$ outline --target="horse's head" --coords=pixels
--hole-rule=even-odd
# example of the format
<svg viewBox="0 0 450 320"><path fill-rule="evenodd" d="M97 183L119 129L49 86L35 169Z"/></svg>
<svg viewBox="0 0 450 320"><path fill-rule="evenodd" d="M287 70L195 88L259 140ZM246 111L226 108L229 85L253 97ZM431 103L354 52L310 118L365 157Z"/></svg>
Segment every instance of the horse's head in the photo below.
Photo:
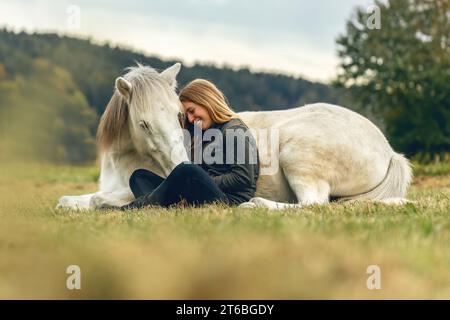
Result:
<svg viewBox="0 0 450 320"><path fill-rule="evenodd" d="M183 144L183 135L179 119L179 115L181 111L181 104L175 91L176 83L176 77L181 67L180 63L177 63L160 73L149 67L140 65L128 68L128 73L116 79L116 90L107 109L111 107L110 113L114 115L109 117L110 127L118 130L108 130L116 133L112 139L120 135L120 131L128 126L129 135L136 150L142 157L149 157L160 166L161 171L166 175L178 164L189 159ZM108 144L108 138L103 140ZM104 127L101 131L108 131ZM104 116L107 114L108 110L106 110Z"/></svg>

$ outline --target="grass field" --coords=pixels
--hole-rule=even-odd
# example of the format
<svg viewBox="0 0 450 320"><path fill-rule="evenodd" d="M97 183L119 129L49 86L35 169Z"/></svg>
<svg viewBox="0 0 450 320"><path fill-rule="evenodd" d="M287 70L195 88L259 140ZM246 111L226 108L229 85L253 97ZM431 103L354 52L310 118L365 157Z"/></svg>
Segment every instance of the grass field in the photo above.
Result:
<svg viewBox="0 0 450 320"><path fill-rule="evenodd" d="M58 212L53 209L59 196L96 191L97 168L93 167L68 167L8 164L0 166L0 299L37 298L77 299L81 298L154 299L298 299L323 298L327 299L436 298L450 298L450 164L415 167L416 175L409 196L418 203L397 207L370 203L336 204L278 211L230 208L213 206L197 209L154 209L126 212ZM66 284L68 265L78 265L81 269L81 290L67 290ZM378 265L381 270L381 290L369 290L366 285L368 265Z"/></svg>

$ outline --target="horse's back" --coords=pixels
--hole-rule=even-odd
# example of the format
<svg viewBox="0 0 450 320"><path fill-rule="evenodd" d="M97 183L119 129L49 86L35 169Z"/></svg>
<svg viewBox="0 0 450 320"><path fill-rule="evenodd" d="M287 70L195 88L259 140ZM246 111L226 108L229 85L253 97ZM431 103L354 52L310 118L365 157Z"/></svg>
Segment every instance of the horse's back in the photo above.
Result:
<svg viewBox="0 0 450 320"><path fill-rule="evenodd" d="M341 107L322 105L313 105L306 108L303 115L295 121L285 124L286 130L280 141L281 145L296 144L295 151L279 161L293 162L293 158L302 159L311 166L310 170L330 183L331 194L337 196L350 195L369 190L377 185L386 174L390 159L393 155L393 150L382 133L374 124L364 117L350 110ZM298 138L291 139L294 133Z"/></svg>
<svg viewBox="0 0 450 320"><path fill-rule="evenodd" d="M340 106L326 103L316 103L303 106L282 110L266 111L251 111L239 113L244 122L254 129L263 128L274 128L306 121L315 120L314 122L320 124L325 120L330 120L334 122L346 123L350 122L363 122L373 129L378 130L378 128L366 118L351 110Z"/></svg>
<svg viewBox="0 0 450 320"><path fill-rule="evenodd" d="M339 106L323 103L318 103L280 111L246 112L240 114L249 127L256 130L261 129L267 129L278 130L280 146L290 143L300 142L314 144L310 147L321 145L328 148L333 145L342 147L346 146L352 149L346 151L359 152L372 151L392 154L392 150L387 140L379 128L374 125L370 120L355 112ZM370 147L370 151L365 150Z"/></svg>
<svg viewBox="0 0 450 320"><path fill-rule="evenodd" d="M329 182L334 195L344 195L375 186L385 175L389 161L393 154L393 150L380 130L368 119L346 108L324 103L318 103L281 111L258 112L244 114L244 119L252 129L270 128L279 130L279 156L280 166L285 170L291 170L291 174L302 176L309 175Z"/></svg>

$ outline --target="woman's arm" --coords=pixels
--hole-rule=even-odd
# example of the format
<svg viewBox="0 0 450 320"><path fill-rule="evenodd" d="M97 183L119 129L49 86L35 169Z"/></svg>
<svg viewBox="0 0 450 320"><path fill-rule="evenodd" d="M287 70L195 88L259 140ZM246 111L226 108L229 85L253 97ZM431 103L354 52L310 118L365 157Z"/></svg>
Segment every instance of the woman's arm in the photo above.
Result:
<svg viewBox="0 0 450 320"><path fill-rule="evenodd" d="M224 159L229 167L229 171L221 175L212 178L222 191L227 192L234 192L247 189L256 183L258 169L254 166L259 166L259 162L256 143L253 137L246 127L241 125L237 125L230 128L227 128L224 134ZM231 146L226 144L231 141L226 139L232 138L232 142ZM233 160L232 163L228 163L227 158L229 160ZM231 158L230 152L234 155Z"/></svg>

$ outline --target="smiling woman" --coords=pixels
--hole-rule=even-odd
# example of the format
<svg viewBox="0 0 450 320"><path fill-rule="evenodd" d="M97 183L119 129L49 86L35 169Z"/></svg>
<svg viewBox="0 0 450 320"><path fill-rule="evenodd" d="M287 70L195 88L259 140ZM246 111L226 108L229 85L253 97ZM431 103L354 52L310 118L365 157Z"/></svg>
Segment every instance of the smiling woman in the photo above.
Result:
<svg viewBox="0 0 450 320"><path fill-rule="evenodd" d="M220 153L221 157L214 157L213 161L202 153L200 157L200 163L183 163L174 168L166 179L161 177L150 171L141 169L134 172L130 179L130 187L137 200L121 209L130 209L153 205L169 206L179 203L181 198L191 205L196 205L214 202L222 202L236 205L248 201L254 196L256 189L256 184L259 174L259 163L256 144L248 135L248 128L239 117L229 106L223 93L213 84L206 80L198 79L193 81L181 90L179 97L186 115L184 124L193 139L197 138L195 127L201 129L201 136L208 136L213 132L218 133L221 138L229 136L230 131L237 134L231 140L232 149L228 150L228 145L223 138L215 140L202 138L202 149L209 145L215 147L216 156ZM197 145L193 142L191 152L191 159L195 158L193 151ZM240 162L241 155L242 150L244 154L244 161ZM232 153L233 157L229 156L228 152ZM233 161L223 161L229 158ZM241 140L243 145L238 145Z"/></svg>
<svg viewBox="0 0 450 320"><path fill-rule="evenodd" d="M230 108L223 93L212 83L203 79L197 79L192 81L181 90L179 97L186 115L186 120L185 127L190 128L197 121L201 121L201 127L203 131L210 128L213 123L222 124L236 118L239 118L237 114Z"/></svg>
<svg viewBox="0 0 450 320"><path fill-rule="evenodd" d="M183 106L184 112L186 116L186 121L191 125L195 125L204 130L208 129L212 124L212 120L209 114L207 109L201 105L199 105L190 101L184 101Z"/></svg>
<svg viewBox="0 0 450 320"><path fill-rule="evenodd" d="M128 69L127 73L117 79L115 91L101 119L98 131L98 136L101 161L100 192L79 196L67 196L60 198L58 208L86 209L115 208L131 209L150 205L171 206L183 199L189 204L195 205L219 201L231 204L239 204L249 200L254 195L259 171L259 163L249 159L258 159L256 145L252 148L246 132L248 128L229 107L223 94L211 83L205 81L195 82L203 85L198 94L189 95L190 99L188 119L192 127L194 122L204 120L207 128L219 130L234 130L246 140L245 154L252 152L254 156L248 156L248 162L242 163L213 164L205 161L201 165L190 163L188 155L183 145L183 134L178 115L181 110L182 103L175 92L176 78L181 66L177 63L160 73L149 67L139 65ZM188 92L192 84L183 91ZM240 159L235 151L235 158ZM183 97L184 103L189 99Z"/></svg>

